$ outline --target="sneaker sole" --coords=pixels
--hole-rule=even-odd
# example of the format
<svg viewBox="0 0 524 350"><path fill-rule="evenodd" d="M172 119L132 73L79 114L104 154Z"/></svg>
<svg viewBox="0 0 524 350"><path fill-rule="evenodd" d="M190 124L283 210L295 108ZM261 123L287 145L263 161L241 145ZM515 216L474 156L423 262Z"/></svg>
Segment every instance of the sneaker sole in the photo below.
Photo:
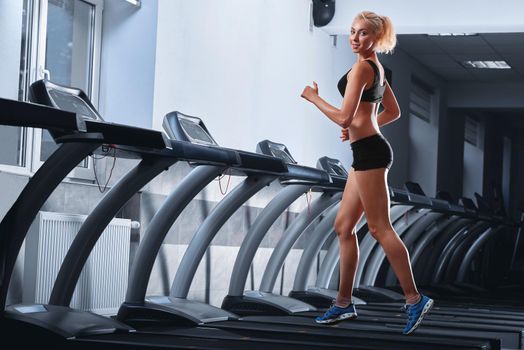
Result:
<svg viewBox="0 0 524 350"><path fill-rule="evenodd" d="M426 304L422 312L414 326L407 332L403 333L406 335L410 334L415 330L416 330L419 325L425 316L431 309L433 306L434 302L431 298Z"/></svg>
<svg viewBox="0 0 524 350"><path fill-rule="evenodd" d="M353 313L347 313L339 315L337 318L334 319L322 320L314 320L319 324L331 324L339 322L345 320L351 319L355 319L358 317L357 314Z"/></svg>

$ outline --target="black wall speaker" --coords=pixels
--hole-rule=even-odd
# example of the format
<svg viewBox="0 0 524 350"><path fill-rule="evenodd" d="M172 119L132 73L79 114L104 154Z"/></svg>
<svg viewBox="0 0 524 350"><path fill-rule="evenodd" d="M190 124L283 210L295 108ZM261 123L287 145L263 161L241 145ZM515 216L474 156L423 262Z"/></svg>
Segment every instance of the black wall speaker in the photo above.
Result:
<svg viewBox="0 0 524 350"><path fill-rule="evenodd" d="M313 22L316 27L321 27L327 25L331 21L334 16L335 12L335 0L313 0Z"/></svg>

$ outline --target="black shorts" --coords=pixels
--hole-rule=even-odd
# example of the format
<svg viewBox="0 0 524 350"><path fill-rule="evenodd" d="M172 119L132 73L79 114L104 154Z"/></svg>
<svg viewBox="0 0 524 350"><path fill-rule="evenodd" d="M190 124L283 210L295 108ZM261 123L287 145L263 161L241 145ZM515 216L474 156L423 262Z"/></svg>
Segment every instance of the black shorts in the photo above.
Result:
<svg viewBox="0 0 524 350"><path fill-rule="evenodd" d="M360 171L381 168L390 168L393 162L393 151L388 141L380 134L376 134L358 140L351 143L351 147L353 152L353 162L352 166L355 171Z"/></svg>

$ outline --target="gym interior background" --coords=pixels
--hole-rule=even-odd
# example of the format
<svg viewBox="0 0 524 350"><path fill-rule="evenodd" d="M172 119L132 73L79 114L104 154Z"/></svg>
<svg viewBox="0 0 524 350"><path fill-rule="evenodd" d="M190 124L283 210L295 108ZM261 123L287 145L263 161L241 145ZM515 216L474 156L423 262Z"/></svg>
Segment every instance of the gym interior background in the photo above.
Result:
<svg viewBox="0 0 524 350"><path fill-rule="evenodd" d="M252 151L261 139L285 143L299 164L314 166L318 158L325 156L340 159L348 169L352 161L349 144L339 142L339 129L299 96L304 85L317 81L322 96L337 106L341 101L335 82L356 60L347 43L350 24L355 13L367 9L388 15L396 26L399 43L392 56L380 56L403 113L400 119L382 130L395 150L395 161L389 177L391 187L402 187L407 180L418 182L430 197L443 189L456 197L474 197L475 192L497 202L517 220L524 203L524 27L521 16L524 6L520 1L499 2L496 17L487 1L442 1L421 5L416 1L389 2L370 0L364 2L338 1L335 15L327 25L318 28L312 21L310 0L141 0L0 0L0 97L27 100L27 89L31 82L46 77L59 83L80 87L87 92L106 120L161 130L163 115L174 110L201 117L221 146ZM244 205L220 231L195 276L189 297L219 306L226 293L232 266L247 227L281 186L274 183ZM4 215L29 179L55 147L47 134L35 129L0 127L2 146L0 150L0 216ZM87 159L60 185L44 207L45 211L69 214L88 214L100 200L104 186L110 187L137 162L131 160ZM223 196L218 182L214 182L193 200L167 236L150 281L148 294L167 294L182 254L202 219ZM138 222L131 230L129 262L152 216L175 185L190 171L189 165L178 163L146 186L119 212L118 217ZM274 224L258 252L246 287L253 290L286 224L312 200L303 196ZM288 257L275 289L287 294L291 286L306 234ZM22 251L12 280L8 304L23 301L24 265L28 264ZM505 61L511 69L479 69L466 65L466 61ZM518 246L515 273L523 272L522 236ZM229 189L243 179L231 176ZM222 191L228 184L228 176L221 179Z"/></svg>

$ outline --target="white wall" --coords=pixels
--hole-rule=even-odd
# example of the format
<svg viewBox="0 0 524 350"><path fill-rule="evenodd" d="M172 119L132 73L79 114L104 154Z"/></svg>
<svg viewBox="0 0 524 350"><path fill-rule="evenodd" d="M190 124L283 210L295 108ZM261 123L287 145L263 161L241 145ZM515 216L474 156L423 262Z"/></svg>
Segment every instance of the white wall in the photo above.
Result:
<svg viewBox="0 0 524 350"><path fill-rule="evenodd" d="M155 64L157 16L157 1L143 1L140 8L131 5L125 1L117 1L111 0L104 3L100 89L99 102L99 109L103 117L107 120L137 126L151 128L152 122Z"/></svg>
<svg viewBox="0 0 524 350"><path fill-rule="evenodd" d="M220 145L254 151L258 141L268 139L286 144L298 162L307 165L315 165L317 159L325 155L340 159L348 168L352 161L349 143L342 144L339 139L340 129L313 106L300 97L303 87L314 80L318 82L321 96L335 105L340 105L342 100L336 86L338 80L354 62L355 58L345 41L339 41L337 48L333 47L332 38L319 29L309 32L309 0L209 1L202 0L184 1L159 0L159 8L153 126L160 129L163 115L174 110L202 118Z"/></svg>
<svg viewBox="0 0 524 350"><path fill-rule="evenodd" d="M347 33L348 25L357 13L364 10L371 10L390 17L396 25L397 33L402 34L437 33L462 32L471 33L519 32L524 31L524 23L521 18L524 11L524 2L520 0L508 0L500 1L495 4L488 0L448 0L432 1L408 0L396 1L370 0L363 2L348 0L337 0L334 19L323 29L330 33L342 34Z"/></svg>
<svg viewBox="0 0 524 350"><path fill-rule="evenodd" d="M18 88L20 65L21 41L22 19L23 1L10 1L2 0L0 4L0 56L1 60L0 69L0 97L14 99L18 99Z"/></svg>

